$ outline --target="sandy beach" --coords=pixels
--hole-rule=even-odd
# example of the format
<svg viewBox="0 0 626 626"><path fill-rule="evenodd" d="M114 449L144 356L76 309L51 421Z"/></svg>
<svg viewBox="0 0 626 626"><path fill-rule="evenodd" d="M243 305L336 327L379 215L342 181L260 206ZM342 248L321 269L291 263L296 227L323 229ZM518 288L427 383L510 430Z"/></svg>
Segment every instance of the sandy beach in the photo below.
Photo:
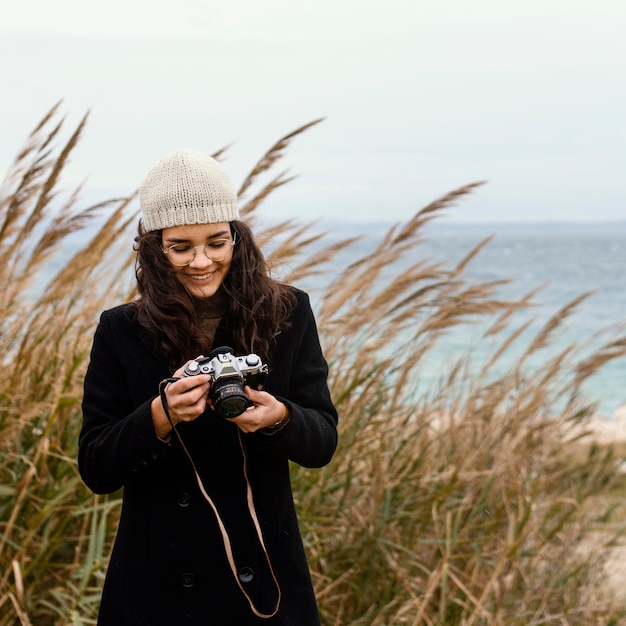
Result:
<svg viewBox="0 0 626 626"><path fill-rule="evenodd" d="M626 405L623 405L614 411L611 417L600 414L594 415L585 426L583 430L589 433L588 437L599 444L603 445L620 442L626 442Z"/></svg>

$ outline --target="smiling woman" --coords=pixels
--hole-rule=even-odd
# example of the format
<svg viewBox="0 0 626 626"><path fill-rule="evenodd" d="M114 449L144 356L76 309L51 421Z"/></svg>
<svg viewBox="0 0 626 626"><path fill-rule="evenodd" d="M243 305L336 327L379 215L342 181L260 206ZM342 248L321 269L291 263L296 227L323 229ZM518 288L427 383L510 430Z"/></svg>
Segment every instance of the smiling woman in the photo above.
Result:
<svg viewBox="0 0 626 626"><path fill-rule="evenodd" d="M155 626L173 624L239 626L263 622L279 625L318 626L319 616L291 493L289 459L305 467L320 467L331 461L337 442L337 414L327 386L327 368L307 294L272 279L249 227L239 219L235 189L219 162L194 151L180 150L166 156L149 173L140 190L142 213L135 245L139 299L104 312L95 334L84 390L82 429L79 442L79 467L83 480L95 493L110 493L124 487L123 507L116 540L107 573L98 622L99 626ZM222 397L230 384L239 385L243 402L235 414L220 412ZM216 379L214 369L199 370L197 355L216 354L225 377ZM264 374L262 389L240 373L248 370Z"/></svg>

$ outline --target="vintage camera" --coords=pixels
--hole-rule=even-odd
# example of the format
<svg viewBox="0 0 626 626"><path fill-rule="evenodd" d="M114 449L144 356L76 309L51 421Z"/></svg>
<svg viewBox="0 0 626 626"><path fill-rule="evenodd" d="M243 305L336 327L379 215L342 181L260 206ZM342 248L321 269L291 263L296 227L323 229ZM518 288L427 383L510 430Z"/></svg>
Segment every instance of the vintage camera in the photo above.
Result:
<svg viewBox="0 0 626 626"><path fill-rule="evenodd" d="M257 390L265 381L268 373L268 368L257 354L249 354L245 356L234 356L232 348L225 345L212 351L208 357L199 358L187 364L184 369L183 376L192 376L200 374L207 374L211 376L212 384L209 396L215 409L222 417L229 418L235 417L243 413L251 404L245 392L245 385Z"/></svg>

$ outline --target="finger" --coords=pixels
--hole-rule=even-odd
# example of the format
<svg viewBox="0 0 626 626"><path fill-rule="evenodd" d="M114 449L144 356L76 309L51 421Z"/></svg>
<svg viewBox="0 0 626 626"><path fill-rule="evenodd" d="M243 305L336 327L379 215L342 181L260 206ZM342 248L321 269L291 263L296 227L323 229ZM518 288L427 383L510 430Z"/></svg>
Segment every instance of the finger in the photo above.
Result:
<svg viewBox="0 0 626 626"><path fill-rule="evenodd" d="M246 385L245 390L248 397L254 404L262 403L262 398L268 394L254 389Z"/></svg>
<svg viewBox="0 0 626 626"><path fill-rule="evenodd" d="M190 397L190 393L183 396L177 396L170 408L175 413L179 420L186 421L190 421L195 419L205 411L206 407L206 395L202 394L199 398Z"/></svg>
<svg viewBox="0 0 626 626"><path fill-rule="evenodd" d="M193 408L200 405L205 408L208 395L206 387L197 387L183 394L178 394L172 398L172 405L180 410L186 410L187 406Z"/></svg>
<svg viewBox="0 0 626 626"><path fill-rule="evenodd" d="M199 374L194 376L182 377L177 381L170 384L171 388L177 393L185 393L195 388L207 385L210 386L211 378L209 374Z"/></svg>
<svg viewBox="0 0 626 626"><path fill-rule="evenodd" d="M198 385L188 388L184 385L173 384L167 388L165 392L169 406L178 411L184 410L188 406L195 405L201 401L206 401L210 387L209 383Z"/></svg>

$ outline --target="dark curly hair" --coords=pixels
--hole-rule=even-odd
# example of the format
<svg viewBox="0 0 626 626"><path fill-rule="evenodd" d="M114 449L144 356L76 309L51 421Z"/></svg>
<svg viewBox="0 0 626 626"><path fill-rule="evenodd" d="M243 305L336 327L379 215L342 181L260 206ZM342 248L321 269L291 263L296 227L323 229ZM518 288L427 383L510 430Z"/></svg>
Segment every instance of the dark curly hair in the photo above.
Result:
<svg viewBox="0 0 626 626"><path fill-rule="evenodd" d="M140 220L135 241L136 258L135 271L139 294L136 304L138 321L152 336L157 348L165 352L173 369L199 354L208 354L211 348L203 332L198 313L200 301L183 287L163 250L160 230L147 232ZM293 289L271 277L263 254L255 241L251 230L244 222L234 220L230 225L233 236L237 237L229 270L221 286L228 297L225 317L232 332L232 348L239 354L255 352L268 361L272 342L285 325L295 305L295 297Z"/></svg>

